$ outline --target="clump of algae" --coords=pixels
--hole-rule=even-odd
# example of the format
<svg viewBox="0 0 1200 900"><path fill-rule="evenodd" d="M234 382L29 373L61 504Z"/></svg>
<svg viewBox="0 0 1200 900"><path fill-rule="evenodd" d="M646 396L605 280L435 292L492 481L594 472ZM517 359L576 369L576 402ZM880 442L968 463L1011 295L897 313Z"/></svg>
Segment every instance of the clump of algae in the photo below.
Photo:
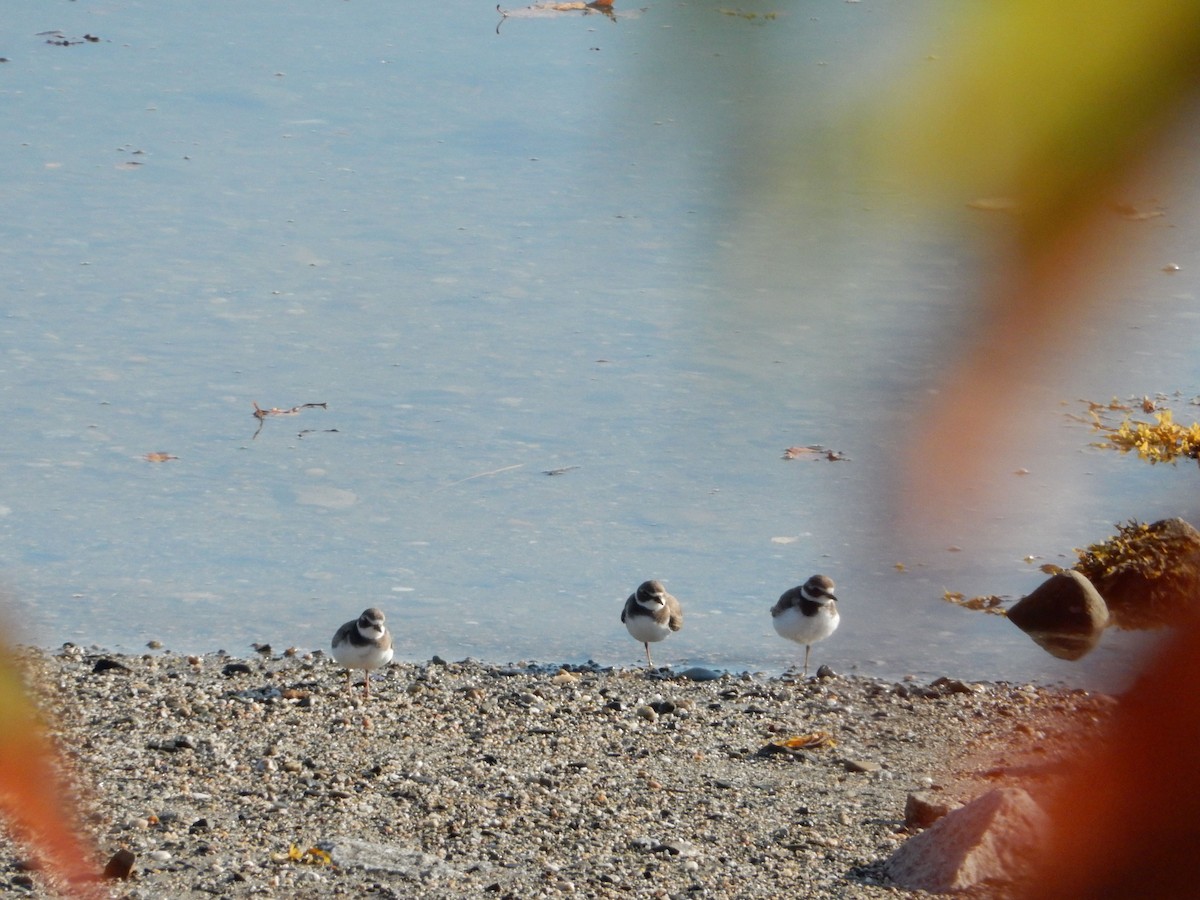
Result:
<svg viewBox="0 0 1200 900"><path fill-rule="evenodd" d="M1150 629L1177 623L1193 613L1200 600L1200 534L1186 522L1178 518L1143 524L1135 520L1116 525L1117 533L1105 541L1076 551L1078 561L1073 568L1088 578L1104 598L1116 626L1127 629Z"/></svg>
<svg viewBox="0 0 1200 900"><path fill-rule="evenodd" d="M1171 410L1165 409L1156 413L1154 423L1125 419L1114 429L1097 421L1097 428L1106 434L1107 440L1098 446L1115 448L1123 453L1136 452L1140 458L1154 464L1162 462L1175 463L1180 456L1200 460L1200 423L1193 423L1186 426L1175 422Z"/></svg>

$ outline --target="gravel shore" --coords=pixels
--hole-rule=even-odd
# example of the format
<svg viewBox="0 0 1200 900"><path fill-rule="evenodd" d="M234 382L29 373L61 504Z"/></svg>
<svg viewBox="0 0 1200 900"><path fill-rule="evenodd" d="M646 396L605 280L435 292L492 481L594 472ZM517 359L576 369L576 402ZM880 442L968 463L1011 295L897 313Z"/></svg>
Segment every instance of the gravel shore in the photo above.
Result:
<svg viewBox="0 0 1200 900"><path fill-rule="evenodd" d="M31 688L46 712L84 814L84 829L98 847L97 870L122 847L136 854L132 877L107 885L111 897L542 897L870 898L917 896L888 884L881 864L907 836L904 807L910 793L923 790L951 807L1002 784L1019 784L1035 796L1049 788L1054 770L1101 727L1113 707L1112 698L1082 692L940 679L932 684L890 683L861 677L654 672L594 666L490 665L472 661L393 664L375 677L369 702L323 654L264 652L250 659L158 653L127 657L68 646L58 653L20 650ZM47 890L46 877L7 836L0 838L0 894L30 896ZM807 750L779 745L811 735Z"/></svg>

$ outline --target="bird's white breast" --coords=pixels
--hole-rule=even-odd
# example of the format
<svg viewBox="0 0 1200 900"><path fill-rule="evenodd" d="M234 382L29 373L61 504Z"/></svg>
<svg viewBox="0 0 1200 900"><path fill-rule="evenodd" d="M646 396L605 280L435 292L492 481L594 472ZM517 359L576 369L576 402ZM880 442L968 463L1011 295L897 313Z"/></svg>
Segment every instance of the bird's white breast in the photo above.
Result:
<svg viewBox="0 0 1200 900"><path fill-rule="evenodd" d="M775 630L780 636L799 643L810 644L828 637L838 628L840 617L832 603L821 607L814 616L804 616L798 608L793 606L772 619Z"/></svg>
<svg viewBox="0 0 1200 900"><path fill-rule="evenodd" d="M361 646L357 646L347 639L332 647L332 655L338 664L346 668L359 668L369 670L379 668L387 664L392 660L394 651L390 646L383 649L374 644L368 644Z"/></svg>
<svg viewBox="0 0 1200 900"><path fill-rule="evenodd" d="M651 616L639 615L627 615L625 623L629 632L636 640L644 642L658 642L663 640L671 633L669 626L666 621L660 623Z"/></svg>

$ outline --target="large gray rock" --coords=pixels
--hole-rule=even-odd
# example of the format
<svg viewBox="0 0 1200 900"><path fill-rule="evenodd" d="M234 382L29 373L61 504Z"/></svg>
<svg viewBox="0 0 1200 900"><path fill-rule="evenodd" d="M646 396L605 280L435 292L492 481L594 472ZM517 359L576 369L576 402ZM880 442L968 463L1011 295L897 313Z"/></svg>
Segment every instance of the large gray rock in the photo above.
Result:
<svg viewBox="0 0 1200 900"><path fill-rule="evenodd" d="M998 788L940 818L933 826L911 838L895 851L886 864L888 875L897 885L908 889L942 893L965 889L982 882L1014 882L1026 875L1038 849L1043 846L1050 825L1047 815L1024 790L1017 788Z"/></svg>
<svg viewBox="0 0 1200 900"><path fill-rule="evenodd" d="M1108 608L1102 596L1084 575L1073 569L1051 577L1008 610L1007 617L1044 649L1058 658L1077 661L1096 646L1109 620Z"/></svg>

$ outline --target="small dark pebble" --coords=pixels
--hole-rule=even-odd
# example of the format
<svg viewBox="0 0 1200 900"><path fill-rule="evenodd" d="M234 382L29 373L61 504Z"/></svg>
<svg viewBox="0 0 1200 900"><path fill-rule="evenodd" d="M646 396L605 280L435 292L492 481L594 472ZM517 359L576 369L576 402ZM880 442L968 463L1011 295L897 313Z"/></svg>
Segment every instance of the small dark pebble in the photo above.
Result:
<svg viewBox="0 0 1200 900"><path fill-rule="evenodd" d="M800 761L807 761L808 756L802 749L792 748L775 743L768 743L760 748L755 755L759 757L768 757L782 755Z"/></svg>
<svg viewBox="0 0 1200 900"><path fill-rule="evenodd" d="M975 691L967 684L960 680L941 677L931 683L931 687L936 688L946 695L953 694L971 694Z"/></svg>
<svg viewBox="0 0 1200 900"><path fill-rule="evenodd" d="M195 750L196 746L193 740L187 736L180 736L163 741L156 741L148 743L148 749L158 750L165 752L178 752L184 750Z"/></svg>
<svg viewBox="0 0 1200 900"><path fill-rule="evenodd" d="M252 674L252 670L250 666L244 663L229 663L222 668L222 674L227 677L231 677L235 675Z"/></svg>
<svg viewBox="0 0 1200 900"><path fill-rule="evenodd" d="M859 760L848 758L844 758L841 762L847 772L856 773L870 773L879 771L883 768L879 763L867 760Z"/></svg>
<svg viewBox="0 0 1200 900"><path fill-rule="evenodd" d="M93 674L99 674L107 672L127 673L131 671L128 667L118 661L107 658L101 658L96 661L93 668Z"/></svg>

